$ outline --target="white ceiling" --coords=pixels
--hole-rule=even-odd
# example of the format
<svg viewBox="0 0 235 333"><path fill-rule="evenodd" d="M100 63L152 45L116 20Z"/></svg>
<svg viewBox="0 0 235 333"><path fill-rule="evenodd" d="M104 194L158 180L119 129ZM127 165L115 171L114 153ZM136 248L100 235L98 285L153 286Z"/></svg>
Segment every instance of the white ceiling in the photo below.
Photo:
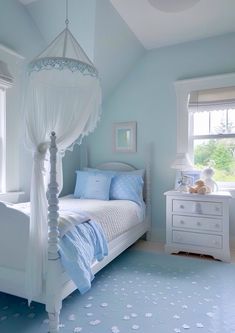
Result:
<svg viewBox="0 0 235 333"><path fill-rule="evenodd" d="M186 10L179 12L163 12L153 7L148 0L110 0L113 5L130 28L146 49L151 49L180 43L189 41L196 40L223 34L235 31L235 0L203 0L199 1L192 7ZM180 0L163 0L170 3L175 2ZM159 0L155 2L164 3Z"/></svg>
<svg viewBox="0 0 235 333"><path fill-rule="evenodd" d="M235 0L110 0L114 7L138 39L146 49L151 49L205 38L220 35L231 32L235 32ZM179 2L178 8L187 2L196 3L191 7L182 11L174 11L175 3ZM159 5L159 9L165 7L166 11L159 10L149 3L154 1ZM38 0L18 0L25 5Z"/></svg>

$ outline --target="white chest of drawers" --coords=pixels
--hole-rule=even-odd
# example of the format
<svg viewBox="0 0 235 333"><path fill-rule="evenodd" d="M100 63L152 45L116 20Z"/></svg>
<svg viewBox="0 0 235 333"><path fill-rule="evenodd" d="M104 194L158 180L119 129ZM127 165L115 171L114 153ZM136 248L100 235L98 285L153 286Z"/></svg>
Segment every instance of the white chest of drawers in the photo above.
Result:
<svg viewBox="0 0 235 333"><path fill-rule="evenodd" d="M181 251L210 255L217 259L224 261L230 261L229 234L229 200L232 196L227 192L218 192L206 195L191 194L177 191L169 191L165 193L166 197L166 238L165 251L168 253L177 253Z"/></svg>

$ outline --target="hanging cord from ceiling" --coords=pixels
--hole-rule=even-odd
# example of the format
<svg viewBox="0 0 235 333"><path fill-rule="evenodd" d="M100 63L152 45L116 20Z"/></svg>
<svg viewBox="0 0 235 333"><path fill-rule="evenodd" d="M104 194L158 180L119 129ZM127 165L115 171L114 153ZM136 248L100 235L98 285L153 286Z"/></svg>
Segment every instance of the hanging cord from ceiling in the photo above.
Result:
<svg viewBox="0 0 235 333"><path fill-rule="evenodd" d="M69 21L68 16L68 0L66 0L66 18L65 22L66 26L65 37L64 42L63 53L63 57L65 57L66 53L67 46L68 30Z"/></svg>

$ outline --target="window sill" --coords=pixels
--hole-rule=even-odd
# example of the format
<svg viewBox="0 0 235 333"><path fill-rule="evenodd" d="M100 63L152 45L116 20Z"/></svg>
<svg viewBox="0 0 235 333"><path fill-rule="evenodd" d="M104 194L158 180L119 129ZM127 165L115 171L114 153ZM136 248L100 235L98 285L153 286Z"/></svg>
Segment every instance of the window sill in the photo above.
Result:
<svg viewBox="0 0 235 333"><path fill-rule="evenodd" d="M14 191L10 192L0 193L0 201L3 201L12 203L16 203L22 201L26 200L25 199L25 193L21 191L15 191L13 192Z"/></svg>
<svg viewBox="0 0 235 333"><path fill-rule="evenodd" d="M231 195L234 200L235 196L235 188L226 188L228 189L224 189L224 191L228 191Z"/></svg>

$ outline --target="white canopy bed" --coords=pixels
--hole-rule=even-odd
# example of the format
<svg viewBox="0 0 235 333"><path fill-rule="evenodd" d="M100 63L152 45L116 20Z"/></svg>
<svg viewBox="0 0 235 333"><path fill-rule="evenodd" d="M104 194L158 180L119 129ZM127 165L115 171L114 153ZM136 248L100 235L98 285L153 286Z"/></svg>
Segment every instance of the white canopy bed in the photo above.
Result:
<svg viewBox="0 0 235 333"><path fill-rule="evenodd" d="M0 291L28 299L28 294L25 285L27 278L27 251L29 240L29 232L30 218L21 208L19 211L19 205L10 205L0 202L1 229L0 238ZM42 280L42 289L39 295L31 297L35 301L45 304L49 317L49 332L54 333L59 331L59 316L62 305L62 300L77 288L77 286L68 275L61 263L59 252L58 226L59 222L57 214L58 207L56 190L57 186L55 179L55 146L51 150L52 155L51 176L49 201L48 240L49 246L47 247L48 257L46 268L46 273ZM146 204L146 215L143 220L139 219L134 220L136 212L136 204L132 202L132 215L128 215L129 207L121 214L117 215L117 208L114 204L116 219L120 219L119 224L124 226L128 225L117 236L113 235L108 243L108 255L101 261L95 261L92 265L92 272L95 274L142 236L150 231L150 183L148 180L150 170L147 169L145 196ZM131 166L123 163L107 163L98 167L101 168L128 172L135 169ZM102 214L110 214L106 216L106 222L113 222L112 209L113 200L111 206ZM90 211L95 207L91 200L85 201L85 204L90 205ZM70 197L65 197L60 200L66 205ZM96 206L100 207L100 203L94 200ZM120 200L120 204L125 201ZM81 199L73 199L78 201Z"/></svg>
<svg viewBox="0 0 235 333"><path fill-rule="evenodd" d="M77 288L62 267L59 252L59 215L58 194L62 186L62 157L65 150L71 148L74 143L81 142L82 138L94 129L100 116L101 94L100 84L97 71L71 33L68 28L68 19L66 19L66 29L36 58L29 65L28 85L26 90L25 103L26 143L33 153L33 167L32 171L30 215L18 206L12 206L0 202L1 229L0 238L0 291L26 298L31 302L32 300L44 303L49 316L49 333L59 332L59 315L62 305L62 300ZM103 261L92 263L92 272L97 272L150 229L150 200L149 179L147 178L145 193L146 193L147 215L108 242L109 254ZM135 170L131 166L121 163L107 164L101 165L101 169L128 171ZM50 181L47 180L45 169L50 171ZM50 164L48 160L48 147L50 152ZM149 173L149 167L147 167L147 176Z"/></svg>

